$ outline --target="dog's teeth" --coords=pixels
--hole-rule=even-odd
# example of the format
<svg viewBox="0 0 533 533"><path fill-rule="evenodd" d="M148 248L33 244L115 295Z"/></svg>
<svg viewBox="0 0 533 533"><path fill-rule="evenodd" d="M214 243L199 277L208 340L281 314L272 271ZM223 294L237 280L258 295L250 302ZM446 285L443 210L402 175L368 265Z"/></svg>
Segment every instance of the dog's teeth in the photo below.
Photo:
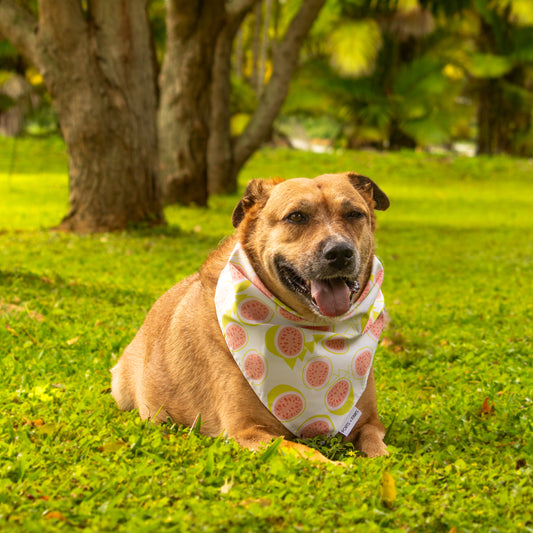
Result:
<svg viewBox="0 0 533 533"><path fill-rule="evenodd" d="M358 281L356 280L345 280L345 282L350 290L355 293L355 292L359 291L360 287Z"/></svg>

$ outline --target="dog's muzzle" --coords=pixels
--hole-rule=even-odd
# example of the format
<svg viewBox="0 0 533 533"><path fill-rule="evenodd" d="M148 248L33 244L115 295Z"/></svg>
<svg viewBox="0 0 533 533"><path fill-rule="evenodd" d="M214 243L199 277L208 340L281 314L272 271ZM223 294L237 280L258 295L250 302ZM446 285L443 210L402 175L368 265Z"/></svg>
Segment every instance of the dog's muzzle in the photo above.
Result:
<svg viewBox="0 0 533 533"><path fill-rule="evenodd" d="M357 251L351 244L344 241L334 241L330 240L323 245L317 259L309 261L309 266L299 271L291 264L282 258L277 259L276 263L279 279L290 289L303 297L311 308L328 317L336 317L345 314L354 302L356 293L360 290L357 278L359 271L359 255Z"/></svg>

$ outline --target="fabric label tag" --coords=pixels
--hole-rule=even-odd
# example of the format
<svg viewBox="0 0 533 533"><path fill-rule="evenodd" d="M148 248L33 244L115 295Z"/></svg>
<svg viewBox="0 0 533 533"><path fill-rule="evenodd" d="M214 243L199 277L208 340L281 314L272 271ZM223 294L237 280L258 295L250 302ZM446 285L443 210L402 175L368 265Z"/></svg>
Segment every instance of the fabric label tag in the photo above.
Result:
<svg viewBox="0 0 533 533"><path fill-rule="evenodd" d="M359 419L362 413L357 407L354 407L352 411L348 417L344 425L340 428L339 432L345 436L348 436L352 430Z"/></svg>

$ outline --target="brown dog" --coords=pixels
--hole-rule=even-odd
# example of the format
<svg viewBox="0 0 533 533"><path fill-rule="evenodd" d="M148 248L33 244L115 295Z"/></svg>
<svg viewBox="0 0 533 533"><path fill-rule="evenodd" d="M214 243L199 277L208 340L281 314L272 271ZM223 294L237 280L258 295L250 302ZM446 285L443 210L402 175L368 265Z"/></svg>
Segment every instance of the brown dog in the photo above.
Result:
<svg viewBox="0 0 533 533"><path fill-rule="evenodd" d="M276 437L282 436L289 439L295 436L261 402L232 356L217 320L215 297L217 282L235 244L239 242L265 289L319 330L333 324L362 294L371 274L374 252L375 209L384 210L389 207L389 199L370 179L353 173L324 175L311 179L251 181L233 213L234 234L212 253L199 272L178 283L155 303L137 334L112 370L112 394L122 410L139 409L140 417L158 422L170 419L177 423L191 426L200 413L202 433L212 436L224 434L246 447L256 449ZM378 419L373 372L370 368L365 389L356 404L361 416L346 438L368 456L385 455L384 428Z"/></svg>

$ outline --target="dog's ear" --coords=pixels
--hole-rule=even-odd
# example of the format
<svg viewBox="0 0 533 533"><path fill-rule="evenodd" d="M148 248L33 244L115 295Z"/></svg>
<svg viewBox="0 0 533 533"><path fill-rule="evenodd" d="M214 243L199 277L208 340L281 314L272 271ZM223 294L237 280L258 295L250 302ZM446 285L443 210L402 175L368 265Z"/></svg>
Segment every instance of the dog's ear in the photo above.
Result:
<svg viewBox="0 0 533 533"><path fill-rule="evenodd" d="M367 194L375 203L375 209L385 211L390 205L390 201L386 194L381 190L374 181L367 177L351 172L346 175L355 188Z"/></svg>
<svg viewBox="0 0 533 533"><path fill-rule="evenodd" d="M268 198L270 190L275 186L285 180L281 178L276 178L267 180L257 179L251 180L248 184L242 199L238 203L233 212L232 219L233 226L236 228L244 218L248 210L254 206L264 204Z"/></svg>

